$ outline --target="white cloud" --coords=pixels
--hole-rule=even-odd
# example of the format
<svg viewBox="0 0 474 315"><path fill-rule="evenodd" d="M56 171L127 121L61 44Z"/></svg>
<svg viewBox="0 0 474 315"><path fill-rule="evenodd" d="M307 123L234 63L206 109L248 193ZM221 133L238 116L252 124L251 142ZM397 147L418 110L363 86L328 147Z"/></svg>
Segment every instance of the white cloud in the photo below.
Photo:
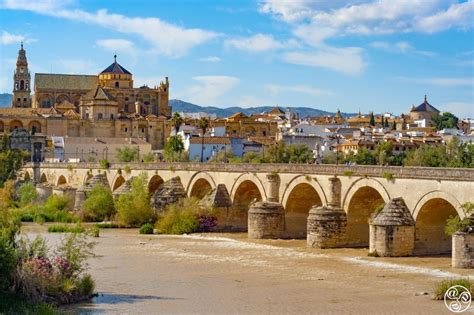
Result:
<svg viewBox="0 0 474 315"><path fill-rule="evenodd" d="M461 118L474 118L474 103L472 102L464 102L455 101L451 102L447 102L439 106L439 110L446 111L454 113L457 116Z"/></svg>
<svg viewBox="0 0 474 315"><path fill-rule="evenodd" d="M429 51L419 50L415 49L410 43L403 41L392 43L384 41L377 41L370 43L370 46L374 48L384 50L393 53L410 53L428 57L435 57L437 54L433 52Z"/></svg>
<svg viewBox="0 0 474 315"><path fill-rule="evenodd" d="M37 41L36 39L28 38L24 35L12 34L6 31L2 31L2 33L0 36L0 43L4 45L19 43L21 42L28 43L36 42Z"/></svg>
<svg viewBox="0 0 474 315"><path fill-rule="evenodd" d="M381 34L389 34L397 32L410 32L431 33L452 28L461 29L469 29L474 27L473 17L474 9L474 0L460 3L454 0L408 0L350 1L329 1L307 0L282 1L274 0L265 0L261 3L260 12L272 15L289 23L296 25L295 35L310 43L318 43L327 38L352 34L364 35Z"/></svg>
<svg viewBox="0 0 474 315"><path fill-rule="evenodd" d="M291 92L307 94L311 96L333 95L331 94L333 94L330 90L320 89L305 85L300 85L288 86L284 85L266 84L265 89L271 93L271 94L276 95L284 93Z"/></svg>
<svg viewBox="0 0 474 315"><path fill-rule="evenodd" d="M470 77L463 78L441 77L414 78L406 77L398 77L398 79L409 82L412 82L418 84L432 85L445 87L460 86L474 86L474 78L468 78Z"/></svg>
<svg viewBox="0 0 474 315"><path fill-rule="evenodd" d="M106 50L113 52L123 53L132 55L136 53L136 49L134 43L130 41L123 39L103 39L101 40L97 40L96 43L98 46Z"/></svg>
<svg viewBox="0 0 474 315"><path fill-rule="evenodd" d="M223 105L219 102L221 102L220 97L224 95L231 90L240 83L240 79L230 76L215 75L217 76L197 76L192 78L198 83L189 88L182 97L194 103L204 105Z"/></svg>
<svg viewBox="0 0 474 315"><path fill-rule="evenodd" d="M221 61L221 58L220 58L216 56L209 56L207 57L199 58L198 61L203 62L216 63Z"/></svg>
<svg viewBox="0 0 474 315"><path fill-rule="evenodd" d="M50 0L48 1L43 1L30 5L29 1L5 0L2 7L10 9L25 10L32 11L40 14L67 19L100 26L126 34L134 34L148 41L151 46L151 51L157 53L173 57L180 57L184 55L191 49L196 46L216 38L218 34L214 32L195 28L183 28L153 17L146 18L140 17L130 17L119 14L110 13L103 9L93 13L78 9L66 9L64 5L59 1Z"/></svg>
<svg viewBox="0 0 474 315"><path fill-rule="evenodd" d="M285 44L274 39L271 35L261 34L256 34L256 35L249 37L244 38L244 37L228 39L224 43L226 47L231 47L233 48L250 52L262 52L272 50L280 49L285 47Z"/></svg>
<svg viewBox="0 0 474 315"><path fill-rule="evenodd" d="M355 47L341 48L327 47L327 46L319 50L310 52L291 52L283 54L283 60L289 63L308 66L325 68L331 70L351 75L356 75L362 72L366 66L366 63L362 57L363 49Z"/></svg>

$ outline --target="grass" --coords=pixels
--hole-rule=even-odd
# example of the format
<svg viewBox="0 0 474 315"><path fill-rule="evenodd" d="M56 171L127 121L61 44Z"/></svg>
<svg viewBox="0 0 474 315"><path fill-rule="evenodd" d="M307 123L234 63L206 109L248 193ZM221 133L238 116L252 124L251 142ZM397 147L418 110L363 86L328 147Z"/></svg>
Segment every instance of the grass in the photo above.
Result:
<svg viewBox="0 0 474 315"><path fill-rule="evenodd" d="M116 223L98 223L94 224L94 225L101 229L110 228L120 228L120 226Z"/></svg>
<svg viewBox="0 0 474 315"><path fill-rule="evenodd" d="M377 251L372 251L374 252L369 252L368 255L370 257L379 257L379 253L378 255Z"/></svg>
<svg viewBox="0 0 474 315"><path fill-rule="evenodd" d="M79 218L65 210L48 210L40 206L36 207L32 206L33 207L27 207L22 209L18 209L13 211L18 218L22 222L33 222L40 223L49 222L72 223L78 222Z"/></svg>
<svg viewBox="0 0 474 315"><path fill-rule="evenodd" d="M145 223L147 224L143 224L139 230L139 233L142 234L153 234L154 230L154 228L153 224L149 223Z"/></svg>
<svg viewBox="0 0 474 315"><path fill-rule="evenodd" d="M0 293L0 314L42 314L46 315L53 314L60 314L53 306L44 303L36 304L30 303L22 298L20 298L12 294L6 293Z"/></svg>
<svg viewBox="0 0 474 315"><path fill-rule="evenodd" d="M463 278L460 278L456 279L450 279L444 280L438 283L435 287L433 299L436 300L443 300L446 292L449 288L456 285L460 285L464 287L470 291L471 295L474 295L474 283L469 280L470 279Z"/></svg>
<svg viewBox="0 0 474 315"><path fill-rule="evenodd" d="M82 226L76 225L77 226L58 225L52 225L48 227L48 232L51 233L81 233L85 232L85 230Z"/></svg>

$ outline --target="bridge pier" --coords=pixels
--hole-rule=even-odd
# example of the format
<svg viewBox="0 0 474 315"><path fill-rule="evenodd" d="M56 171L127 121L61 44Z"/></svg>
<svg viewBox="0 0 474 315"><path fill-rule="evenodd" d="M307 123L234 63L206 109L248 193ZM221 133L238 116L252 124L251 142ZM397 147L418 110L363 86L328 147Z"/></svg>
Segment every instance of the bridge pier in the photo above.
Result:
<svg viewBox="0 0 474 315"><path fill-rule="evenodd" d="M341 207L341 181L336 177L330 177L330 191L328 203L329 204L311 208L307 221L307 246L314 248L331 248L340 247L345 244L347 220L346 214Z"/></svg>
<svg viewBox="0 0 474 315"><path fill-rule="evenodd" d="M267 200L253 203L248 212L248 237L255 239L274 239L281 238L284 232L285 220L284 216L285 214L283 206L278 202L279 196L280 177L276 174L269 174L266 176L267 182Z"/></svg>

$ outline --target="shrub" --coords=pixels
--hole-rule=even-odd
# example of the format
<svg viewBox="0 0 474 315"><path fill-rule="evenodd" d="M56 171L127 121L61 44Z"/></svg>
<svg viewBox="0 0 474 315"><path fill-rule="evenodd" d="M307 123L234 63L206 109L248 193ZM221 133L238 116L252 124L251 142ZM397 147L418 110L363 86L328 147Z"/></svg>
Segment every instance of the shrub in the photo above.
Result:
<svg viewBox="0 0 474 315"><path fill-rule="evenodd" d="M346 170L343 172L344 177L345 176L351 177L354 173L354 171Z"/></svg>
<svg viewBox="0 0 474 315"><path fill-rule="evenodd" d="M145 163L151 163L155 161L155 157L153 153L147 153L142 156L142 161Z"/></svg>
<svg viewBox="0 0 474 315"><path fill-rule="evenodd" d="M153 234L154 230L154 228L153 224L149 223L145 223L147 224L142 225L139 231L140 234Z"/></svg>
<svg viewBox="0 0 474 315"><path fill-rule="evenodd" d="M382 177L389 181L394 179L394 177L395 177L393 173L387 172L383 172Z"/></svg>
<svg viewBox="0 0 474 315"><path fill-rule="evenodd" d="M83 213L82 215L84 220L89 221L103 221L103 220L111 217L115 213L115 209L113 197L110 189L100 184L96 184L92 189L91 192L87 194L87 197L82 206Z"/></svg>
<svg viewBox="0 0 474 315"><path fill-rule="evenodd" d="M71 172L75 169L74 168L73 165L69 164L67 166L67 170Z"/></svg>
<svg viewBox="0 0 474 315"><path fill-rule="evenodd" d="M470 215L474 209L474 203L468 202L464 204L460 207L465 211L466 216L463 220L462 218L461 220L459 216L452 216L451 214L447 220L445 228L445 234L451 236L455 233L459 231L463 232L467 231L467 228L473 225L473 223L470 217Z"/></svg>
<svg viewBox="0 0 474 315"><path fill-rule="evenodd" d="M35 201L38 197L38 193L36 192L36 188L34 184L32 182L28 182L23 184L19 187L17 192L19 201L19 206L22 207L27 205Z"/></svg>
<svg viewBox="0 0 474 315"><path fill-rule="evenodd" d="M469 280L470 279L464 278L461 278L457 279L452 279L444 280L440 282L435 286L433 299L436 300L443 300L446 292L449 288L456 285L460 285L464 287L470 291L471 295L474 295L474 283Z"/></svg>
<svg viewBox="0 0 474 315"><path fill-rule="evenodd" d="M96 225L94 225L90 227L89 230L90 235L94 237L99 237L100 235L100 228Z"/></svg>
<svg viewBox="0 0 474 315"><path fill-rule="evenodd" d="M207 232L217 225L217 219L214 214L214 210L209 208L200 207L198 204L199 200L195 198L186 198L174 204L169 205L165 208L165 212L160 217L156 224L157 231L161 234L180 234L198 232L200 231Z"/></svg>
<svg viewBox="0 0 474 315"><path fill-rule="evenodd" d="M378 255L377 251L372 251L374 252L369 252L368 255L370 257L379 257L379 253Z"/></svg>
<svg viewBox="0 0 474 315"><path fill-rule="evenodd" d="M117 217L120 225L130 227L137 227L143 224L153 222L155 218L154 210L151 208L149 200L149 194L147 188L146 174L143 174L134 178L131 183L131 191L127 194L120 195L115 202L115 206L117 210Z"/></svg>
<svg viewBox="0 0 474 315"><path fill-rule="evenodd" d="M58 211L62 211L66 209L68 205L69 201L68 197L64 195L58 195L54 194L54 195L49 196L44 205L45 210L51 212Z"/></svg>
<svg viewBox="0 0 474 315"><path fill-rule="evenodd" d="M51 233L81 233L85 232L85 230L82 226L78 225L74 226L60 225L52 225L48 227L48 232Z"/></svg>
<svg viewBox="0 0 474 315"><path fill-rule="evenodd" d="M104 169L109 169L110 167L110 162L108 160L104 159L102 159L101 161L100 159L100 163L99 161L101 167Z"/></svg>
<svg viewBox="0 0 474 315"><path fill-rule="evenodd" d="M128 174L132 173L131 172L131 170L130 166L126 165L124 168L124 171Z"/></svg>
<svg viewBox="0 0 474 315"><path fill-rule="evenodd" d="M96 226L101 229L104 228L119 228L120 226L118 224L114 223L97 223L93 226Z"/></svg>

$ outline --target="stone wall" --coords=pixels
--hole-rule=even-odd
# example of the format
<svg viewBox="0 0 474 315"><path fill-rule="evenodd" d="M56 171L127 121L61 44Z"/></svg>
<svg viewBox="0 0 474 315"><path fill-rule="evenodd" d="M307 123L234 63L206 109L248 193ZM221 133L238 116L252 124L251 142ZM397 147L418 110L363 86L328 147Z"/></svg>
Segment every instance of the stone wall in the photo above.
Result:
<svg viewBox="0 0 474 315"><path fill-rule="evenodd" d="M458 232L453 235L452 240L452 267L457 268L474 268L474 233L470 233Z"/></svg>
<svg viewBox="0 0 474 315"><path fill-rule="evenodd" d="M370 244L369 253L376 253L380 256L408 256L413 253L414 245L414 226L386 226L370 225Z"/></svg>

